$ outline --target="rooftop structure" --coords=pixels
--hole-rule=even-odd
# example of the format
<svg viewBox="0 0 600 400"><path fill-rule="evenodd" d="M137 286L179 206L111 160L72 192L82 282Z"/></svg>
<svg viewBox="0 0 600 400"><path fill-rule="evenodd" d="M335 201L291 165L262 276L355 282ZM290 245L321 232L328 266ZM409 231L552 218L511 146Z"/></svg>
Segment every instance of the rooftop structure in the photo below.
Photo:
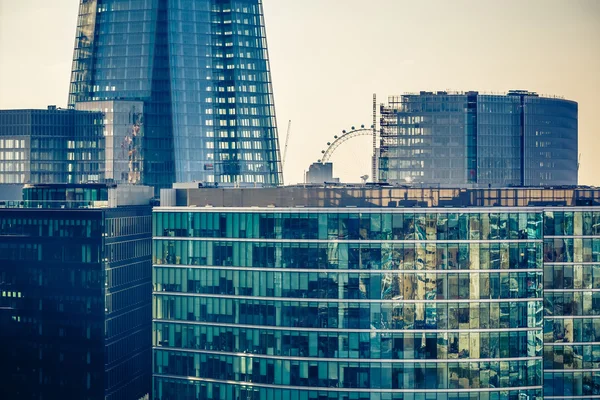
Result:
<svg viewBox="0 0 600 400"><path fill-rule="evenodd" d="M600 188L581 186L546 187L475 188L414 187L371 184L334 184L297 185L274 188L248 188L198 187L198 183L191 187L184 187L162 190L161 206L228 207L358 207L365 208L374 207L424 208L429 207L495 207L559 206L581 206L600 205Z"/></svg>

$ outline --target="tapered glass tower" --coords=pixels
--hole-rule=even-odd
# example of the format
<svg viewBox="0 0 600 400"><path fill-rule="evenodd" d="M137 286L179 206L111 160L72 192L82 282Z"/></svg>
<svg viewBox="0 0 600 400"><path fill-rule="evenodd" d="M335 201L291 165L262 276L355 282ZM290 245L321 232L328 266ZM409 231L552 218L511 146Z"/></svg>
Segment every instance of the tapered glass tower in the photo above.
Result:
<svg viewBox="0 0 600 400"><path fill-rule="evenodd" d="M261 0L81 0L75 46L69 101L71 107L83 102L86 109L92 109L95 102L99 111L108 112L106 101L143 101L143 136L137 139L142 143L135 157L139 160L141 181L158 188L185 181L259 183L274 186L282 182L274 105Z"/></svg>

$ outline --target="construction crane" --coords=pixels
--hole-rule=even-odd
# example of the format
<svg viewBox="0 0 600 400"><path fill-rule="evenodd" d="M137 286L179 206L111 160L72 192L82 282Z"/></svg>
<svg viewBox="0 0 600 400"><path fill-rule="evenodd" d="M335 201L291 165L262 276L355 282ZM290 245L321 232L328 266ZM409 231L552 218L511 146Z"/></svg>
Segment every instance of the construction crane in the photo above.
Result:
<svg viewBox="0 0 600 400"><path fill-rule="evenodd" d="M282 170L285 166L286 159L287 153L289 140L291 128L291 120L289 120L288 124L286 137L285 142L283 155L282 162Z"/></svg>

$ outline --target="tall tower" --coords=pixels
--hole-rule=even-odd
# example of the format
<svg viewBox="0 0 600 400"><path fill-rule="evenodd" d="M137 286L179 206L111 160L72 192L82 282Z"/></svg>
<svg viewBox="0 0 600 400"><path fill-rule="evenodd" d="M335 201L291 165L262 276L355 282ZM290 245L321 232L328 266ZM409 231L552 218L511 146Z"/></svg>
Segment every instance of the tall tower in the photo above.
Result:
<svg viewBox="0 0 600 400"><path fill-rule="evenodd" d="M143 102L143 134L139 154L141 183L167 188L173 182L197 181L227 183L258 183L277 186L282 180L275 113L262 6L262 0L81 0L80 5L69 99L69 105L108 112L119 100Z"/></svg>

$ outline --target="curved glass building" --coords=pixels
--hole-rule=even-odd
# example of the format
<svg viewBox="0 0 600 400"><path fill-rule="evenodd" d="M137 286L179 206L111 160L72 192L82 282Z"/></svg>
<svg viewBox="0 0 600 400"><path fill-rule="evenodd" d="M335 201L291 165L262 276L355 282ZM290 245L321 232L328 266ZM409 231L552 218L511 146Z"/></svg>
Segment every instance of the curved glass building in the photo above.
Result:
<svg viewBox="0 0 600 400"><path fill-rule="evenodd" d="M565 197L565 193L513 194L515 198L504 198L511 192L413 189L362 189L341 188L237 189L234 197L227 189L177 190L177 202L154 210L154 337L154 398L163 400L176 398L215 399L541 399L543 394L543 306L544 236L544 208L535 202L535 195L550 201L547 194ZM210 204L215 207L196 207L189 204Z"/></svg>
<svg viewBox="0 0 600 400"><path fill-rule="evenodd" d="M130 101L142 102L136 108L136 112L143 110L142 130L135 132L135 157L130 161L136 164L134 172L141 182L158 188L171 187L172 182L245 182L277 185L282 182L272 86L261 0L81 0L79 11L69 99L69 106L112 114L118 112L111 102ZM128 114L114 124L128 123ZM113 136L109 128L107 138Z"/></svg>
<svg viewBox="0 0 600 400"><path fill-rule="evenodd" d="M578 107L576 102L553 97L544 97L532 92L513 90L504 95L469 92L423 92L390 97L387 105L381 105L381 132L379 178L380 182L437 184L464 187L484 187L577 185L578 161Z"/></svg>

